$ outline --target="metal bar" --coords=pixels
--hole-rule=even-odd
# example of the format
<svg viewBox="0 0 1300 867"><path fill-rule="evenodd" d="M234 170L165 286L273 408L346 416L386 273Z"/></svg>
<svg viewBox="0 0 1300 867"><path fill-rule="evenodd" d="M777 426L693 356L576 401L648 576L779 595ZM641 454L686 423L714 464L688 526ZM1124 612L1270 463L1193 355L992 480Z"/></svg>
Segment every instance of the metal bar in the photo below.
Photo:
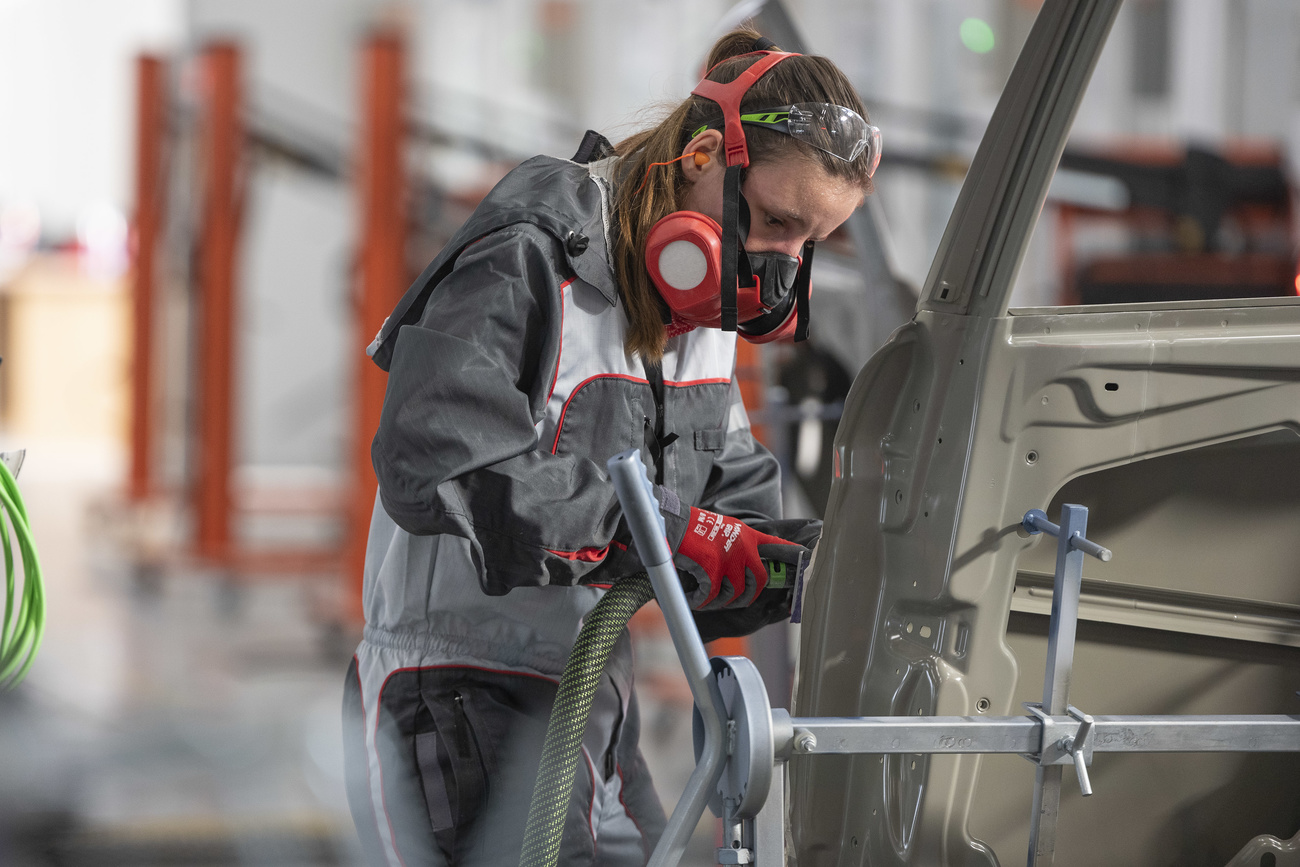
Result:
<svg viewBox="0 0 1300 867"><path fill-rule="evenodd" d="M798 748L793 734L775 745L778 754L794 748L795 755L830 754L941 753L948 754L993 753L1036 755L1041 739L1041 727L1036 719L1024 716L998 717L942 716L922 717L885 716L853 718L811 717L791 719L792 729L814 735L807 748ZM1300 752L1300 716L1274 715L1230 715L1154 716L1126 715L1122 716L1094 716L1090 736L1093 752L1124 753L1164 752ZM1056 725L1078 727L1078 720L1065 715L1051 718Z"/></svg>
<svg viewBox="0 0 1300 867"><path fill-rule="evenodd" d="M1108 562L1112 559L1113 554L1109 549L1083 537L1077 535L1070 537L1070 542L1073 547L1086 554L1094 557L1104 562Z"/></svg>
<svg viewBox="0 0 1300 867"><path fill-rule="evenodd" d="M639 450L633 449L616 455L606 463L639 555L646 568L696 704L704 724L705 740L703 750L649 862L652 867L678 864L699 819L724 769L726 758L724 707L717 682L680 583L667 542L665 526L655 503Z"/></svg>
<svg viewBox="0 0 1300 867"><path fill-rule="evenodd" d="M166 183L163 173L163 152L167 128L166 62L159 57L142 55L137 58L137 101L134 256L132 281L133 343L131 403L131 443L128 498L137 502L146 499L154 488L152 469L153 427L154 310L158 243L163 216L163 206Z"/></svg>
<svg viewBox="0 0 1300 867"><path fill-rule="evenodd" d="M1057 765L1038 765L1036 769L1031 818L1028 861L1029 867L1051 867L1054 857L1057 823L1059 819L1062 767Z"/></svg>
<svg viewBox="0 0 1300 867"><path fill-rule="evenodd" d="M805 747L795 746L796 754L921 753L1006 753L1029 754L1037 752L1040 735L1038 723L1029 717L882 716L854 718L813 717L792 719L791 723L795 730L814 734L815 742L804 741ZM780 754L784 745L776 744L776 752Z"/></svg>
<svg viewBox="0 0 1300 867"><path fill-rule="evenodd" d="M1049 715L1056 716L1066 714L1073 661L1084 553L1073 542L1073 536L1086 537L1087 508L1065 503L1062 507L1053 597L1053 604L1049 628L1047 659L1043 692L1043 709Z"/></svg>
<svg viewBox="0 0 1300 867"><path fill-rule="evenodd" d="M362 223L361 230L359 288L355 313L353 346L369 344L403 293L408 282L405 255L407 228L405 205L406 178L403 161L405 80L405 47L399 35L382 33L371 36L365 43L362 59L363 86L360 112L363 122L358 162L358 194ZM345 574L351 590L347 595L347 613L355 623L362 620L361 599L366 547L377 484L371 463L370 446L380 421L386 385L384 372L358 351L354 354L354 393L351 459L351 491L348 505Z"/></svg>
<svg viewBox="0 0 1300 867"><path fill-rule="evenodd" d="M1075 537L1085 538L1088 510L1081 506L1063 503L1058 531L1058 547L1049 631L1042 704L1044 712L1052 716L1064 714L1067 707L1075 644L1084 552L1074 544ZM1058 766L1037 768L1030 824L1028 864L1032 867L1051 867L1054 853L1055 829L1059 814L1061 773ZM1036 752L1047 749L1044 742Z"/></svg>
<svg viewBox="0 0 1300 867"><path fill-rule="evenodd" d="M234 429L233 371L236 352L234 335L238 229L237 165L242 148L241 54L237 45L216 42L203 50L202 63L205 110L201 140L203 173L203 214L199 272L198 385L198 477L196 481L196 552L204 559L223 560L230 554L230 487Z"/></svg>
<svg viewBox="0 0 1300 867"><path fill-rule="evenodd" d="M786 762L778 760L774 765L770 789L767 799L754 821L754 850L756 867L785 867L786 863L784 830L785 822L785 784Z"/></svg>
<svg viewBox="0 0 1300 867"><path fill-rule="evenodd" d="M1093 752L1300 752L1300 715L1200 715L1196 716L1095 716L1091 737Z"/></svg>

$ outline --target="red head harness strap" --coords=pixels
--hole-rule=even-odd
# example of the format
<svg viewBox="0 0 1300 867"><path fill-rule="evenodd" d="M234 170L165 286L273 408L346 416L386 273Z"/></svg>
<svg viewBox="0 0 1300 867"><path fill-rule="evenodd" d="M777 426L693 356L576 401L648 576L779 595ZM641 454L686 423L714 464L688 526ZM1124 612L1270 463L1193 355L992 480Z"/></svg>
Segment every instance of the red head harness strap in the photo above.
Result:
<svg viewBox="0 0 1300 867"><path fill-rule="evenodd" d="M748 258L741 247L739 232L741 194L740 189L741 171L749 165L749 156L740 114L740 107L743 96L754 83L773 66L794 54L764 50L749 53L760 56L731 82L721 83L709 80L706 76L691 93L715 102L722 108L724 119L724 142L726 165L723 183L723 210L720 269L720 328L725 331L738 331L738 276L747 288L755 287L755 278Z"/></svg>
<svg viewBox="0 0 1300 867"><path fill-rule="evenodd" d="M727 166L747 167L749 163L748 150L740 116L740 103L745 93L766 71L781 61L797 54L786 52L760 51L750 53L763 55L735 79L728 83L715 82L705 77L691 93L715 102L722 108L725 123L724 130L724 143Z"/></svg>

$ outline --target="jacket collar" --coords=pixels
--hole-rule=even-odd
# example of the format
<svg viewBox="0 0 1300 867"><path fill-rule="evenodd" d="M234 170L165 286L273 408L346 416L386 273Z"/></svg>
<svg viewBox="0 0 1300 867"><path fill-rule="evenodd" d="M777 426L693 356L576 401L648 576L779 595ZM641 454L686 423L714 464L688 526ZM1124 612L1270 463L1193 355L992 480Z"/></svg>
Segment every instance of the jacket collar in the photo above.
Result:
<svg viewBox="0 0 1300 867"><path fill-rule="evenodd" d="M468 245L494 231L519 223L535 224L560 242L569 268L579 278L595 287L612 307L617 303L618 291L611 259L609 233L612 184L602 172L611 171L605 159L590 165L540 155L525 162L505 176L410 287L385 322L367 351L381 368L387 370L392 356L394 338L402 326L418 322L435 287L453 268L457 257Z"/></svg>

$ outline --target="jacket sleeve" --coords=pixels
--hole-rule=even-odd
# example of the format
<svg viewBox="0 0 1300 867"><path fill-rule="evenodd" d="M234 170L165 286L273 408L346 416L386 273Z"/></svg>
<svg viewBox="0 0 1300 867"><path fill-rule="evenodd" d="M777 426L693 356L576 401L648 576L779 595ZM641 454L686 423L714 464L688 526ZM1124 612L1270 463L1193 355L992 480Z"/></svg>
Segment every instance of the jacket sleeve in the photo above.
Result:
<svg viewBox="0 0 1300 867"><path fill-rule="evenodd" d="M402 327L395 347L380 424L371 449L383 507L398 525L412 534L451 534L468 539L484 591L498 596L517 586L579 583L604 557L620 528L621 511L604 467L579 455L554 455L538 445L538 429L553 385L560 346L561 287L558 242L531 224L497 230L466 249L433 294L418 324Z"/></svg>

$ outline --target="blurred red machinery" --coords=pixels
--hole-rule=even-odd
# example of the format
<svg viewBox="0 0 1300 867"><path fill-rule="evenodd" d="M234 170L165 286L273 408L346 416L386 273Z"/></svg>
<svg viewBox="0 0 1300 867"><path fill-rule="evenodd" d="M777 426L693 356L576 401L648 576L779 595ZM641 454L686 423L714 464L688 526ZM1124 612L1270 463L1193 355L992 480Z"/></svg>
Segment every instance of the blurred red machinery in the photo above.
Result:
<svg viewBox="0 0 1300 867"><path fill-rule="evenodd" d="M1063 171L1102 177L1122 186L1122 200L1116 208L1060 203L1057 242L1058 265L1063 276L1063 303L1095 304L1283 296L1300 293L1297 263L1297 234L1292 196L1279 146L1269 143L1233 142L1218 151L1160 143L1135 144L1093 152L1066 150L1059 165ZM1086 251L1085 235L1101 226L1122 228L1121 250L1103 241L1103 250Z"/></svg>
<svg viewBox="0 0 1300 867"><path fill-rule="evenodd" d="M362 53L361 131L356 174L361 221L352 336L354 405L344 490L332 497L283 495L254 502L234 489L238 395L233 374L239 350L235 326L239 300L238 274L248 136L245 126L242 49L226 41L207 45L197 60L200 111L196 152L201 203L194 272L196 317L193 387L196 398L188 448L193 458L185 495L193 514L192 556L200 563L221 568L233 576L320 573L346 575L345 610L332 616L360 620L359 592L365 541L376 485L369 461L369 441L377 424L384 393L384 376L361 353L409 282L405 257L407 234L404 159L404 48L400 37L384 31L367 38ZM167 197L168 102L167 65L161 58L145 56L138 59L138 118L132 307L135 333L131 397L132 413L127 498L138 505L166 492L158 479L157 358L158 263L162 253L163 204ZM241 515L259 509L294 510L294 503L314 511L341 510L344 541L312 546L251 547L240 542L233 528Z"/></svg>

